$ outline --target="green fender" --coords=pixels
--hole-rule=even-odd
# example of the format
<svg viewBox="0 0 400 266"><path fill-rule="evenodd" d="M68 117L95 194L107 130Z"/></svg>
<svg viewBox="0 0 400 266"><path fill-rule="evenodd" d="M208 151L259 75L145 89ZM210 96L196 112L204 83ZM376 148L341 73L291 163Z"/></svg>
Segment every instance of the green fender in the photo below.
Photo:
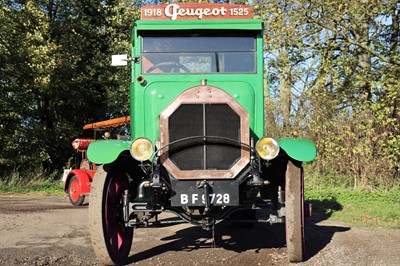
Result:
<svg viewBox="0 0 400 266"><path fill-rule="evenodd" d="M110 163L116 160L120 154L124 151L129 151L132 141L120 140L111 139L109 140L101 140L95 141L90 143L87 153L89 160L97 164L105 164Z"/></svg>
<svg viewBox="0 0 400 266"><path fill-rule="evenodd" d="M305 162L309 162L314 160L316 156L316 148L315 144L311 141L307 139L291 138L279 138L278 141L279 146L292 158L298 161Z"/></svg>

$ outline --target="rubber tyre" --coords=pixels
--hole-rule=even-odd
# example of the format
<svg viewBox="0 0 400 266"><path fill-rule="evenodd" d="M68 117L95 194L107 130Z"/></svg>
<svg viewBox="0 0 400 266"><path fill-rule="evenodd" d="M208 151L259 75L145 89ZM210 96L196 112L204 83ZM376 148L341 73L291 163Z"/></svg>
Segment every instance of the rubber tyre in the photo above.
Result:
<svg viewBox="0 0 400 266"><path fill-rule="evenodd" d="M295 165L293 162L289 161L287 167L285 185L285 197L286 219L285 223L286 225L286 241L288 256L290 262L303 262L305 253L304 232L304 212L303 208L304 204L304 192L303 185L304 181L302 165Z"/></svg>
<svg viewBox="0 0 400 266"><path fill-rule="evenodd" d="M71 179L69 183L68 190L68 196L70 201L73 206L81 206L83 203L86 197L81 194L81 188L80 183L78 178L74 175Z"/></svg>
<svg viewBox="0 0 400 266"><path fill-rule="evenodd" d="M125 174L114 172L105 172L103 166L99 166L97 170L92 184L89 207L89 226L92 244L95 253L102 263L106 265L119 265L124 263L128 257L132 245L133 235L133 228L124 226L122 219L121 210L123 192L129 188L128 180Z"/></svg>

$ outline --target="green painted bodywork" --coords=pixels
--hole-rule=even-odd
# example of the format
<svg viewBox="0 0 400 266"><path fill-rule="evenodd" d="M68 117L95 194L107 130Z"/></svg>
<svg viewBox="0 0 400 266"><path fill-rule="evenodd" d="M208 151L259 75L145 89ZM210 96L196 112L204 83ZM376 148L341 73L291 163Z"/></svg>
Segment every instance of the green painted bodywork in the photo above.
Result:
<svg viewBox="0 0 400 266"><path fill-rule="evenodd" d="M262 31L262 20L257 19L253 19L249 20L239 19L241 20L173 20L139 20L135 22L134 35L132 35L136 37L135 30L148 30L152 31L157 30L195 30L199 29L210 30L257 30Z"/></svg>
<svg viewBox="0 0 400 266"><path fill-rule="evenodd" d="M208 20L162 21L152 20L136 21L132 33L132 47L131 58L135 58L131 64L132 78L130 88L131 139L146 137L154 143L160 136L159 115L180 93L192 87L201 85L201 80L206 79L208 85L217 87L225 91L237 101L249 114L249 123L251 135L255 142L264 135L264 90L265 80L264 69L262 20L253 19L251 20ZM141 39L141 32L154 31L204 30L248 30L257 32L256 41L256 73L242 74L212 73L203 74L187 73L142 74ZM129 149L131 141L113 140L91 142L88 152L88 156L91 161L100 164L113 162L121 152ZM311 141L292 139L280 139L279 145L293 158L300 161L309 161L315 158L315 146ZM144 82L140 83L136 80L140 76L144 78Z"/></svg>
<svg viewBox="0 0 400 266"><path fill-rule="evenodd" d="M99 164L104 164L112 162L116 160L120 154L124 151L129 150L132 141L120 140L111 139L109 140L100 140L90 143L87 153L89 159L93 162Z"/></svg>
<svg viewBox="0 0 400 266"><path fill-rule="evenodd" d="M291 138L282 138L278 139L278 141L279 146L288 154L288 156L298 161L305 162L313 161L315 159L316 155L316 148L315 144L311 141L307 139Z"/></svg>
<svg viewBox="0 0 400 266"><path fill-rule="evenodd" d="M133 33L133 42L132 57L139 57L139 63L132 63L131 103L132 131L132 138L145 137L153 141L160 138L159 115L179 94L192 87L200 85L201 79L206 79L208 85L217 87L223 89L235 99L249 112L250 122L250 127L254 138L263 137L264 127L264 84L263 75L264 71L263 64L262 20L205 20L167 21L145 20L143 21L136 21ZM157 30L171 30L175 31L180 30L201 30L250 30L259 32L256 39L257 55L257 73L251 74L225 74L217 73L207 74L185 73L179 74L175 73L171 74L141 74L141 32ZM139 84L136 80L138 76L143 76L145 81L143 84Z"/></svg>

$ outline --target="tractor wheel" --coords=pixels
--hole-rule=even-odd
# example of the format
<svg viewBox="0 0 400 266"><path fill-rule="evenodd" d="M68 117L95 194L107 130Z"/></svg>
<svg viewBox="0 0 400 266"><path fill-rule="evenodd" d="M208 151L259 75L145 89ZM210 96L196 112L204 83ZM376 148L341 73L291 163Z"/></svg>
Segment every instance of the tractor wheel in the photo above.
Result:
<svg viewBox="0 0 400 266"><path fill-rule="evenodd" d="M304 181L302 165L296 165L289 160L287 167L285 185L285 189L286 227L286 241L288 256L290 262L302 262L304 259L305 250L304 235L304 212L303 208L304 202L304 192L303 185Z"/></svg>
<svg viewBox="0 0 400 266"><path fill-rule="evenodd" d="M125 173L119 172L106 172L101 165L97 170L94 179L92 183L89 207L89 226L92 244L95 253L102 263L108 265L116 265L123 264L127 258L131 248L133 237L133 228L129 227L125 227L122 212L122 199L125 190L128 190L129 186L128 179Z"/></svg>
<svg viewBox="0 0 400 266"><path fill-rule="evenodd" d="M81 206L83 203L86 197L81 194L81 188L80 183L77 177L78 176L73 175L69 183L68 189L68 193L69 199L72 205L75 206Z"/></svg>

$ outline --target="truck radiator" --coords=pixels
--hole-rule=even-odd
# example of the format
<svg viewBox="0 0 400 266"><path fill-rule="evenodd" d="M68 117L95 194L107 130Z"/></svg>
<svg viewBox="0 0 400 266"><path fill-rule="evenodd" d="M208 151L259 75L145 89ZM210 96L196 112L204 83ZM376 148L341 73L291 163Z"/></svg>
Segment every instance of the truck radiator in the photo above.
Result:
<svg viewBox="0 0 400 266"><path fill-rule="evenodd" d="M206 85L200 85L188 89L181 93L160 115L160 146L164 147L161 152L161 162L169 173L177 179L234 179L250 162L250 152L248 147L250 142L249 121L249 114L237 101L222 89Z"/></svg>
<svg viewBox="0 0 400 266"><path fill-rule="evenodd" d="M240 143L240 117L232 109L228 104L183 104L169 117L169 134L170 142L186 138L187 140L170 146L169 157L180 170L228 170L241 158L241 147L234 143L211 137L220 137L234 140ZM189 139L194 136L203 136L206 138L201 138Z"/></svg>

